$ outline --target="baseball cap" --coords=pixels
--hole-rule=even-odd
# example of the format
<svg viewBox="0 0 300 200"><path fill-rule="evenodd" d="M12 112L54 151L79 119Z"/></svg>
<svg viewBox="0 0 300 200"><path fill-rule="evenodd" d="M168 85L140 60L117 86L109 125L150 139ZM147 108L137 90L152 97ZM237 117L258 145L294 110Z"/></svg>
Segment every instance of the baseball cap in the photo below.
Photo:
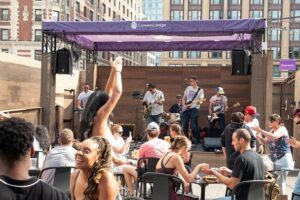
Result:
<svg viewBox="0 0 300 200"><path fill-rule="evenodd" d="M152 122L150 123L149 123L146 130L149 131L158 131L159 129L159 127L157 123L153 122Z"/></svg>
<svg viewBox="0 0 300 200"><path fill-rule="evenodd" d="M224 94L224 89L221 87L217 87L216 89L217 93L222 94Z"/></svg>
<svg viewBox="0 0 300 200"><path fill-rule="evenodd" d="M183 97L179 94L177 95L176 96L177 99L181 99Z"/></svg>
<svg viewBox="0 0 300 200"><path fill-rule="evenodd" d="M244 108L244 113L247 114L248 114L255 117L259 116L259 113L256 112L256 107L252 106L246 106L245 110Z"/></svg>

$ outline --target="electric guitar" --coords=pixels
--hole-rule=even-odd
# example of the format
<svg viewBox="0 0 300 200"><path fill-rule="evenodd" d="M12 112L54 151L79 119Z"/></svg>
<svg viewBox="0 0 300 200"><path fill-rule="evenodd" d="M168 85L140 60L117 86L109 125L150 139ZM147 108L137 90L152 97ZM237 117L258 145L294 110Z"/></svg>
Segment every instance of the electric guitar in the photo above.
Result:
<svg viewBox="0 0 300 200"><path fill-rule="evenodd" d="M181 113L182 113L190 109L192 104L196 104L200 105L206 101L206 98L205 98L198 100L194 100L191 102L186 102L185 105L186 105L184 109L183 107Z"/></svg>
<svg viewBox="0 0 300 200"><path fill-rule="evenodd" d="M143 103L144 109L144 117L147 118L151 115L151 111L155 103L156 104L160 104L156 102L157 101L159 101L163 98L161 97L160 97L156 100L155 101L155 102L152 103L148 103L144 101Z"/></svg>
<svg viewBox="0 0 300 200"><path fill-rule="evenodd" d="M222 113L220 112L215 112L213 113L208 115L208 122L211 123L215 120L219 118L218 114ZM241 106L240 105L240 103L238 102L229 107L228 108L226 111L226 113L229 109L233 108Z"/></svg>

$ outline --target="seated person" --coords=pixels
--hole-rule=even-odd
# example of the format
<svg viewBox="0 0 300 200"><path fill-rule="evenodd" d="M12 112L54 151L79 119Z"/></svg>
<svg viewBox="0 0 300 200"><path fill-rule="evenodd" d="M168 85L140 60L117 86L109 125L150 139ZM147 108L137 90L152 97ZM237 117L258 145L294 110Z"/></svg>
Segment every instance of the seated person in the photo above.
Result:
<svg viewBox="0 0 300 200"><path fill-rule="evenodd" d="M79 149L76 154L76 170L72 173L70 181L71 195L72 200L92 199L107 200L115 200L117 196L118 190L118 185L116 180L114 176L110 171L112 161L111 150L111 146L108 141L104 138L99 136L95 136L85 140L79 145Z"/></svg>
<svg viewBox="0 0 300 200"><path fill-rule="evenodd" d="M181 127L179 124L171 124L170 127L170 132L171 140L172 142L175 138L175 137L184 135Z"/></svg>
<svg viewBox="0 0 300 200"><path fill-rule="evenodd" d="M245 129L238 129L233 132L232 138L232 143L234 147L235 151L239 151L240 155L237 157L232 171L226 167L221 167L219 171L211 169L205 169L205 173L210 174L216 176L218 180L226 185L229 189L233 189L238 183L249 180L264 180L264 164L262 159L260 155L250 147L251 137L250 133ZM242 200L247 199L248 191L248 187L244 187L237 191L236 192L236 200ZM222 200L231 199L231 197L224 197L219 199Z"/></svg>
<svg viewBox="0 0 300 200"><path fill-rule="evenodd" d="M162 122L161 124L160 122L159 128L160 132L159 137L160 139L164 139L165 136L169 136L169 127L168 123L164 122Z"/></svg>
<svg viewBox="0 0 300 200"><path fill-rule="evenodd" d="M57 146L50 150L48 154L47 154L44 162L43 169L46 168L50 167L75 166L75 158L76 150L72 147L74 139L74 135L72 131L69 129L63 129L59 134L59 136L58 141L60 145ZM55 169L49 169L45 171L44 171L41 178L43 181L51 185L53 184L54 178Z"/></svg>
<svg viewBox="0 0 300 200"><path fill-rule="evenodd" d="M130 147L130 144L132 140L132 136L131 135L127 138L126 143L122 137L123 131L123 130L122 126L118 124L113 124L111 128L114 140L113 143L113 147L114 155L119 158L122 159L126 159L125 156L128 152Z"/></svg>
<svg viewBox="0 0 300 200"><path fill-rule="evenodd" d="M1 193L0 195L1 199L12 199L25 200L29 199L38 200L42 199L45 200L67 200L68 198L66 194L41 181L35 177L29 177L30 158L34 153L33 143L34 139L34 129L32 124L22 119L13 117L8 119L0 120L0 189Z"/></svg>
<svg viewBox="0 0 300 200"><path fill-rule="evenodd" d="M185 167L184 162L188 162L190 158L191 142L187 137L183 136L177 136L174 140L170 148L171 150L172 151L166 153L163 157L161 157L156 166L156 171L160 173L170 174L171 175L178 175L178 174L182 177L186 187L185 186L185 191L188 192L188 184L192 182L198 174L198 173L206 168L208 168L208 165L204 163L205 164L197 164L190 174L188 172ZM169 193L170 191L170 199L179 199L174 189L175 188L170 188ZM186 196L185 195L185 199L190 199L190 197Z"/></svg>
<svg viewBox="0 0 300 200"><path fill-rule="evenodd" d="M147 132L148 141L141 145L138 155L138 159L143 158L158 158L162 157L165 153L169 151L169 147L170 147L169 143L163 140L158 138L159 132L159 126L154 122L152 122L148 124L146 132ZM131 165L127 165L123 167L125 181L128 187L129 191L129 192L128 196L132 196L134 192L134 182L137 180L138 176L136 169L136 167Z"/></svg>

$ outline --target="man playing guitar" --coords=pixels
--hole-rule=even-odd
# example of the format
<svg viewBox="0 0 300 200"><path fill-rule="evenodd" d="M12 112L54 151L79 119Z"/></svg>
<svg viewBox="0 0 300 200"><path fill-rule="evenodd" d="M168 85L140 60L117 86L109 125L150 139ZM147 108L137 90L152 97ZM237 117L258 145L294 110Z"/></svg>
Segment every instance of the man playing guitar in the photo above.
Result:
<svg viewBox="0 0 300 200"><path fill-rule="evenodd" d="M204 94L203 89L199 88L198 85L197 81L197 77L193 76L189 79L190 86L188 86L185 90L184 95L182 101L183 106L182 119L183 127L183 131L188 138L189 134L189 125L191 125L192 134L194 139L193 143L196 144L200 143L199 129L198 120L200 104L203 100L204 98Z"/></svg>
<svg viewBox="0 0 300 200"><path fill-rule="evenodd" d="M148 90L145 94L143 100L143 104L145 109L147 121L147 125L148 124L153 121L157 123L158 124L160 124L161 120L161 116L163 112L163 103L165 100L164 95L162 91L158 90L154 84L149 83L148 86Z"/></svg>
<svg viewBox="0 0 300 200"><path fill-rule="evenodd" d="M209 120L209 131L208 135L210 136L212 135L212 131L217 121L218 123L222 133L225 127L225 123L224 112L226 112L228 109L228 103L227 105L228 100L226 96L224 96L224 91L222 87L217 87L216 89L216 93L215 95L211 97L209 107L209 115L213 118L215 114L218 117L214 117L217 119Z"/></svg>

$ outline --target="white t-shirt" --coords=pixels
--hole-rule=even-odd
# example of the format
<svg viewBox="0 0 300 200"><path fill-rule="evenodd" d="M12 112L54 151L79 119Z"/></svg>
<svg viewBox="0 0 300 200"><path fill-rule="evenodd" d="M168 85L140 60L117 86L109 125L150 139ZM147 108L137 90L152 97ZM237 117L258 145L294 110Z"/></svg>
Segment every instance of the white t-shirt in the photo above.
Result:
<svg viewBox="0 0 300 200"><path fill-rule="evenodd" d="M83 91L79 94L78 99L79 100L83 103L82 104L83 108L85 108L85 106L90 96L93 92L94 91L88 90L88 92L85 92Z"/></svg>
<svg viewBox="0 0 300 200"><path fill-rule="evenodd" d="M259 127L259 122L256 118L252 118L254 119L250 122L245 122L245 123L251 130L253 134L254 137L256 137L257 131L256 131L250 128L256 127Z"/></svg>
<svg viewBox="0 0 300 200"><path fill-rule="evenodd" d="M198 87L196 88L191 87L193 86L189 86L185 89L184 94L186 97L186 103L192 100L194 96L198 90ZM204 93L203 89L200 89L197 95L193 101L190 107L191 108L195 108L199 109L200 107L200 100L204 98Z"/></svg>
<svg viewBox="0 0 300 200"><path fill-rule="evenodd" d="M163 104L161 105L153 102L157 101L164 102L165 100L164 95L162 91L156 89L155 93L153 94L149 91L147 91L143 99L143 101L146 101L148 105L148 107L151 111L151 115L158 115L163 113Z"/></svg>
<svg viewBox="0 0 300 200"><path fill-rule="evenodd" d="M225 106L228 100L226 96L223 95L219 96L215 95L211 97L210 102L212 105L211 110L212 108L212 112L215 112L224 113L225 109Z"/></svg>

